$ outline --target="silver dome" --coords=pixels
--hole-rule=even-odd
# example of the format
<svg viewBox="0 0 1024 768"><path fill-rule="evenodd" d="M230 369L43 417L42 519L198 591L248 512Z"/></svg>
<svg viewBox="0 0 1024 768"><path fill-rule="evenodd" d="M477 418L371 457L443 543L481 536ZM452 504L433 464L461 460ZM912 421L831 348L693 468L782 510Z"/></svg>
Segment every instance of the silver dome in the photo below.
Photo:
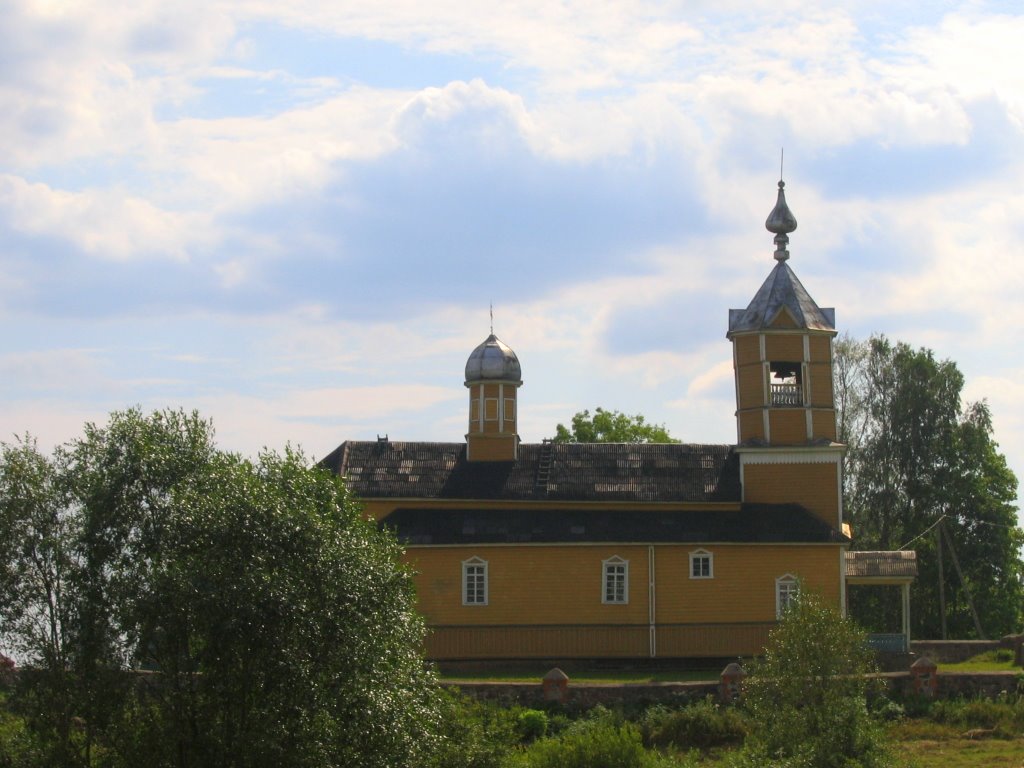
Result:
<svg viewBox="0 0 1024 768"><path fill-rule="evenodd" d="M521 383L521 368L517 357L513 350L503 343L492 333L485 341L475 348L469 357L465 369L465 375L466 383L482 380L503 380Z"/></svg>

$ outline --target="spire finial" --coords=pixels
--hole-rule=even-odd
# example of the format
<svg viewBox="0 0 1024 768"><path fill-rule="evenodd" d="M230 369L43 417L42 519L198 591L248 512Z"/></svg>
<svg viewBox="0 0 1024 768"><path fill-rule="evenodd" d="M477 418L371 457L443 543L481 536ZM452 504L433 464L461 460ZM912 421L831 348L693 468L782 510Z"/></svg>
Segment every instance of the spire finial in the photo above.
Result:
<svg viewBox="0 0 1024 768"><path fill-rule="evenodd" d="M493 302L491 302L490 305L490 334L493 335Z"/></svg>
<svg viewBox="0 0 1024 768"><path fill-rule="evenodd" d="M780 179L778 183L778 194L776 204L765 223L766 229L777 236L773 239L777 247L773 257L780 262L789 259L789 252L787 247L789 242L788 234L797 229L797 221L787 205L784 192L785 182L781 179L783 167L784 153L780 158Z"/></svg>

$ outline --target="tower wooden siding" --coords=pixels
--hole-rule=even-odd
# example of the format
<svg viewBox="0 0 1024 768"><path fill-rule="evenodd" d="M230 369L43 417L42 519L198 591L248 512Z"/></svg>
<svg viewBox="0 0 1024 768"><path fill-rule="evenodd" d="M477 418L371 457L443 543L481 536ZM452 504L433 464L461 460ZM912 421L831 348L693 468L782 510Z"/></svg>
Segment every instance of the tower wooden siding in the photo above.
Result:
<svg viewBox="0 0 1024 768"><path fill-rule="evenodd" d="M738 426L739 434L745 435L747 440L759 442L764 442L767 438L764 429L764 421L761 409L744 411L738 414Z"/></svg>
<svg viewBox="0 0 1024 768"><path fill-rule="evenodd" d="M836 415L834 409L812 411L813 427L814 433L822 438L833 442L838 439L838 435L836 421Z"/></svg>
<svg viewBox="0 0 1024 768"><path fill-rule="evenodd" d="M783 446L804 445L809 442L809 438L806 408L772 408L768 410L769 424L769 443L773 446Z"/></svg>
<svg viewBox="0 0 1024 768"><path fill-rule="evenodd" d="M793 463L789 464L750 464L744 467L744 492L746 501L768 503L799 503L833 527L838 527L839 503L839 475L837 463Z"/></svg>
<svg viewBox="0 0 1024 768"><path fill-rule="evenodd" d="M781 335L766 333L764 343L766 361L795 361L799 362L805 360L804 349L804 334L785 333Z"/></svg>

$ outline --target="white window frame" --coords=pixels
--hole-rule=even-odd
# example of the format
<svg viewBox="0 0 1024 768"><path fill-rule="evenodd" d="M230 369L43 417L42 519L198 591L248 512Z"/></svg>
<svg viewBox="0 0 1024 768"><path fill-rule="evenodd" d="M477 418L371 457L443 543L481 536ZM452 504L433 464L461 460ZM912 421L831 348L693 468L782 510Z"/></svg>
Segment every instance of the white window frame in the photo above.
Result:
<svg viewBox="0 0 1024 768"><path fill-rule="evenodd" d="M799 579L793 575L788 573L775 579L775 585L776 615L777 619L781 619L785 610L791 602L797 600L799 596L800 586Z"/></svg>
<svg viewBox="0 0 1024 768"><path fill-rule="evenodd" d="M714 558L713 553L703 549L699 549L689 552L689 570L690 578L695 580L714 579ZM707 560L707 574L695 572L695 563L699 560Z"/></svg>
<svg viewBox="0 0 1024 768"><path fill-rule="evenodd" d="M621 605L629 603L629 561L617 556L602 561L602 573L601 592L603 604Z"/></svg>
<svg viewBox="0 0 1024 768"><path fill-rule="evenodd" d="M462 579L461 583L462 605L472 607L488 605L489 593L489 583L488 562L478 557L473 557L462 562ZM479 577L482 588L478 590L475 583L473 593L470 592L471 578L475 580ZM477 599L478 592L482 593L482 599Z"/></svg>
<svg viewBox="0 0 1024 768"><path fill-rule="evenodd" d="M507 397L504 400L504 408L503 417L505 421L515 421L515 399Z"/></svg>

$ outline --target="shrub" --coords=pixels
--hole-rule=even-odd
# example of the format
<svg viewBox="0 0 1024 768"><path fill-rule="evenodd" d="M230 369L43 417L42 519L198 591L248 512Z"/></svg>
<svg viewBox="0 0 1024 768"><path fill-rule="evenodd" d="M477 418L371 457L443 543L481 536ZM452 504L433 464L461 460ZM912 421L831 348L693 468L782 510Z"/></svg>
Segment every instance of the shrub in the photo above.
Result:
<svg viewBox="0 0 1024 768"><path fill-rule="evenodd" d="M658 707L648 710L642 721L647 744L659 747L674 747L678 749L708 749L714 747L734 745L742 743L748 731L747 721L735 708L718 706L710 697L689 706L674 710Z"/></svg>
<svg viewBox="0 0 1024 768"><path fill-rule="evenodd" d="M44 763L44 752L37 740L28 729L23 718L10 712L7 701L4 696L0 693L0 768L26 768Z"/></svg>
<svg viewBox="0 0 1024 768"><path fill-rule="evenodd" d="M442 710L438 728L438 740L426 764L431 768L499 768L506 753L519 741L516 733L517 717L515 712L498 705L476 701L459 693L456 689L446 689L442 697Z"/></svg>
<svg viewBox="0 0 1024 768"><path fill-rule="evenodd" d="M895 701L880 696L874 703L872 710L875 716L882 721L891 722L902 720L906 715L906 711L903 705Z"/></svg>
<svg viewBox="0 0 1024 768"><path fill-rule="evenodd" d="M819 768L879 767L893 764L880 723L867 711L867 672L872 669L872 658L863 632L815 594L803 591L770 635L764 658L751 665L745 698L752 729L740 758L743 765L808 766Z"/></svg>
<svg viewBox="0 0 1024 768"><path fill-rule="evenodd" d="M539 710L527 709L519 713L517 723L517 730L521 739L525 742L532 742L546 735L548 728L548 717L546 713Z"/></svg>
<svg viewBox="0 0 1024 768"><path fill-rule="evenodd" d="M932 721L965 731L978 728L995 729L997 735L1012 736L1024 733L1024 700L1014 695L1007 695L996 700L982 699L936 701L931 707L929 716Z"/></svg>
<svg viewBox="0 0 1024 768"><path fill-rule="evenodd" d="M642 768L649 763L643 745L639 730L631 724L616 725L606 720L581 721L568 729L561 737L540 739L510 763L519 768Z"/></svg>

